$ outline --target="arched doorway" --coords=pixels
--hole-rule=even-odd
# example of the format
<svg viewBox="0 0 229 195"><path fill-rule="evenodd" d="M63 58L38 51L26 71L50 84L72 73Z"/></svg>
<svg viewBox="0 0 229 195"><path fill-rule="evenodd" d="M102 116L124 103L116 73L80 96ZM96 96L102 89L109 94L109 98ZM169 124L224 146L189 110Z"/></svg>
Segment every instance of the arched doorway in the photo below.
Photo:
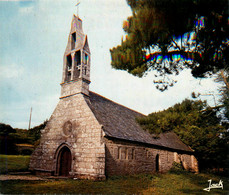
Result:
<svg viewBox="0 0 229 195"><path fill-rule="evenodd" d="M155 161L156 168L156 172L159 172L159 154L156 155L156 161L155 159L156 163Z"/></svg>
<svg viewBox="0 0 229 195"><path fill-rule="evenodd" d="M60 176L69 176L69 172L71 171L72 157L70 149L68 147L64 146L59 152L57 160L57 174Z"/></svg>

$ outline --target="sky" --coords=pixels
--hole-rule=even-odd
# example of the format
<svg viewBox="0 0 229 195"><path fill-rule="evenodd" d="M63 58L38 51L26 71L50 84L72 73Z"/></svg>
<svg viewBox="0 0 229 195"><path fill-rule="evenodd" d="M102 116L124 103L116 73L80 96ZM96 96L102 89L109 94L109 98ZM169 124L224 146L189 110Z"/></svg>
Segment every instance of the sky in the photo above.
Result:
<svg viewBox="0 0 229 195"><path fill-rule="evenodd" d="M38 125L47 119L49 119L59 100L60 94L60 86L62 74L63 57L69 35L71 22L73 14L77 14L77 0L26 0L22 1L12 0L0 0L0 92L0 123L10 124L13 128L28 128L30 111L32 106L32 112L31 127ZM88 40L91 53L91 79L90 90L146 115L153 112L163 110L180 102L186 98L190 98L193 91L197 93L206 94L212 93L217 94L217 86L213 79L195 79L191 76L190 71L184 71L176 78L178 81L175 86L164 92L158 91L153 83L154 78L152 72L142 78L135 77L124 71L116 70L111 68L111 62L110 49L120 44L122 36L125 35L122 26L124 20L131 15L131 10L127 5L126 0L81 0L78 9L79 16L83 22L83 32L88 35ZM207 98L210 105L214 106L214 100L213 96L201 96L202 101Z"/></svg>

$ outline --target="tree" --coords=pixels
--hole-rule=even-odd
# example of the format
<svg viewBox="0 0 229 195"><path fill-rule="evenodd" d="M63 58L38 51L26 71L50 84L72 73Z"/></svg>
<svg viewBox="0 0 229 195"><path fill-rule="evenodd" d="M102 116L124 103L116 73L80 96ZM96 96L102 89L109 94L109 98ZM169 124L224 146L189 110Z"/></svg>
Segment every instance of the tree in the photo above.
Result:
<svg viewBox="0 0 229 195"><path fill-rule="evenodd" d="M166 110L159 112L153 113L145 117L137 119L141 126L156 137L158 134L170 131L174 131L181 139L184 143L190 146L195 152L195 154L199 162L200 169L203 168L219 168L226 167L227 163L227 147L228 135L225 127L220 123L221 119L216 113L218 108L214 108L208 107L206 102L198 101L194 101L186 99L181 103L176 104Z"/></svg>
<svg viewBox="0 0 229 195"><path fill-rule="evenodd" d="M0 123L0 135L2 135L6 136L10 134L10 133L14 133L17 131L10 126L10 125L2 123Z"/></svg>
<svg viewBox="0 0 229 195"><path fill-rule="evenodd" d="M46 125L48 121L46 120L41 124L30 129L31 130L20 129L16 128L16 129L13 128L9 125L2 123L0 123L0 153L3 154L18 154L19 151L18 150L16 144L32 144L35 146L37 146L38 145L41 134L41 132L40 132ZM30 149L29 153L27 153L28 155L31 151Z"/></svg>
<svg viewBox="0 0 229 195"><path fill-rule="evenodd" d="M216 77L216 82L220 82L222 85L219 90L221 97L220 102L222 103L223 107L223 113L224 117L228 122L229 120L229 70L227 69L225 70L221 70L218 74L217 79Z"/></svg>
<svg viewBox="0 0 229 195"><path fill-rule="evenodd" d="M112 59L112 67L118 69L125 70L134 75L141 77L149 71L154 70L159 79L155 81L159 89L163 91L174 84L175 80L165 80L170 75L176 75L185 68L191 68L193 77L204 77L208 74L212 74L221 69L225 69L228 65L229 52L228 47L229 43L228 38L228 1L226 0L165 0L127 0L128 5L131 7L133 15L123 22L123 29L127 34L125 40L122 40L121 45L115 47L110 50Z"/></svg>
<svg viewBox="0 0 229 195"><path fill-rule="evenodd" d="M16 141L12 135L12 134L16 132L16 130L14 129L9 125L2 123L0 123L0 153L3 154L15 154L17 150L16 149Z"/></svg>
<svg viewBox="0 0 229 195"><path fill-rule="evenodd" d="M29 134L30 140L33 144L36 144L36 140L37 141L40 139L41 135L41 130L44 129L48 121L49 120L45 120L44 122L39 125L34 127L29 130Z"/></svg>

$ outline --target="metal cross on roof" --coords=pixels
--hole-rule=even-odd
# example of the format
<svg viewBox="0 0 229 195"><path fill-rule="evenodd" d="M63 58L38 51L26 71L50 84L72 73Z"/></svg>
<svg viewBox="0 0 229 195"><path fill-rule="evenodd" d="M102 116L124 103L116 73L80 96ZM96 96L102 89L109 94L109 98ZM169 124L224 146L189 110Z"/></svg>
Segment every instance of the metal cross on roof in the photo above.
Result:
<svg viewBox="0 0 229 195"><path fill-rule="evenodd" d="M79 0L77 0L77 4L75 5L77 8L77 15L79 18L79 6L78 5L80 4Z"/></svg>

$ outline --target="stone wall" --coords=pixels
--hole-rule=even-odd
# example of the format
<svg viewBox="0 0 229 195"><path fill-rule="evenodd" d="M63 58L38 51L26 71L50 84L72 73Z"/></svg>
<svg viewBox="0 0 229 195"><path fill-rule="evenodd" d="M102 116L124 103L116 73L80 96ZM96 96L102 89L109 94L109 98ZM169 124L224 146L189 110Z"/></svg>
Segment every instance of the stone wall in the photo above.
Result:
<svg viewBox="0 0 229 195"><path fill-rule="evenodd" d="M139 144L122 141L117 140L105 139L106 161L105 171L107 176L116 175L136 174L143 173L165 172L169 170L172 166L174 161L180 162L176 159L176 155L181 158L184 165L184 168L188 170L195 171L194 167L197 162L193 155L185 154L178 154L177 152L159 149ZM197 168L198 171L198 165Z"/></svg>
<svg viewBox="0 0 229 195"><path fill-rule="evenodd" d="M184 169L188 170L192 172L197 172L195 173L199 172L198 167L198 162L194 155L184 154L180 154L176 152L174 152L174 161L178 163L181 163L184 168Z"/></svg>
<svg viewBox="0 0 229 195"><path fill-rule="evenodd" d="M62 83L61 86L61 98L64 98L68 96L75 95L79 93L82 93L86 95L89 95L89 85L88 81L82 79L78 79L78 80L67 82L69 83Z"/></svg>
<svg viewBox="0 0 229 195"><path fill-rule="evenodd" d="M48 123L43 131L40 144L35 150L31 157L30 166L30 170L34 171L35 173L49 175L58 175L57 164L58 152L64 147L68 147L71 152L72 158L71 170L70 175L73 177L94 179L99 178L104 178L105 176L104 170L105 164L105 146L102 140L103 133L100 125L97 121L87 104L87 98L81 94L76 94L78 95L60 99L58 104Z"/></svg>

